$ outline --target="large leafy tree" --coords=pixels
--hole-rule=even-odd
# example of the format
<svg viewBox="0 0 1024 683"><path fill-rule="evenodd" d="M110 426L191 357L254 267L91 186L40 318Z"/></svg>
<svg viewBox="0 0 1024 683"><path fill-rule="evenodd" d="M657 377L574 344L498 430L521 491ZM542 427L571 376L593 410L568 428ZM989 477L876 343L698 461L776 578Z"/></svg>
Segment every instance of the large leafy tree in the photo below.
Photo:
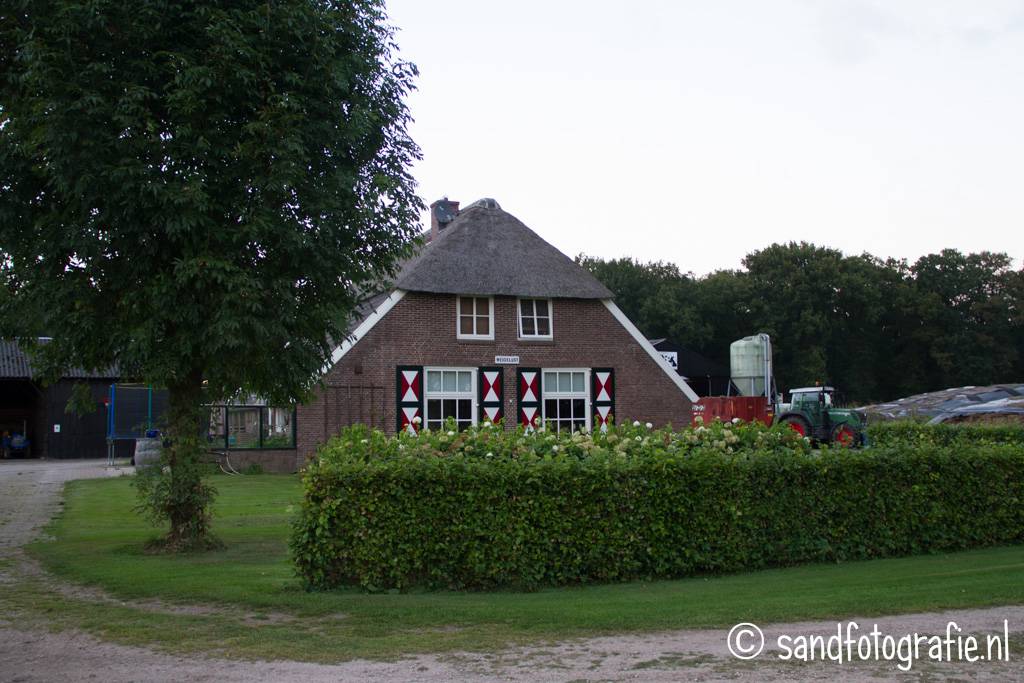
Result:
<svg viewBox="0 0 1024 683"><path fill-rule="evenodd" d="M698 346L707 341L711 329L698 315L694 280L691 274L683 274L676 265L662 262L641 263L631 258L623 258L608 261L580 254L576 259L577 263L591 272L615 293L617 305L650 337L667 337L689 346Z"/></svg>
<svg viewBox="0 0 1024 683"><path fill-rule="evenodd" d="M41 367L119 367L169 389L170 478L163 488L172 545L192 545L207 533L209 491L195 473L204 402L250 391L281 402L299 398L311 389L362 290L390 273L413 239L421 209L408 168L420 153L406 132L409 116L404 102L416 69L398 60L380 0L309 0L176 2L161 0L118 1L16 0L0 9L0 254L5 296L0 297L0 321L31 320L54 340L37 351Z"/></svg>
<svg viewBox="0 0 1024 683"><path fill-rule="evenodd" d="M970 384L985 384L1012 379L1013 367L1018 366L1020 349L1017 345L1012 311L1015 305L1014 280L1020 276L1011 269L1012 261L1006 254L986 252L965 254L950 248L922 257L911 268L916 286L925 302L920 343L925 351L934 382L946 386Z"/></svg>

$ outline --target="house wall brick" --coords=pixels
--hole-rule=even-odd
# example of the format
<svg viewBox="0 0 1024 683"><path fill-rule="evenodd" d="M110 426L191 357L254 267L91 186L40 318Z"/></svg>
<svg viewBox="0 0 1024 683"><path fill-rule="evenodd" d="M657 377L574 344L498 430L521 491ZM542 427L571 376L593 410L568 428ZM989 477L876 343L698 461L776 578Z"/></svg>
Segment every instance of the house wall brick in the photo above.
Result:
<svg viewBox="0 0 1024 683"><path fill-rule="evenodd" d="M456 295L409 292L327 373L324 389L318 390L315 399L299 407L297 414L298 461L314 455L316 448L343 427L360 421L394 434L396 427L396 365L493 367L495 355L519 355L521 367L612 367L615 371L615 419L649 421L659 426L670 423L681 426L689 423L690 401L598 299L554 299L552 308L553 340L518 340L517 301L514 297L494 297L494 341L456 339ZM516 366L505 366L503 372L505 428L516 428Z"/></svg>
<svg viewBox="0 0 1024 683"><path fill-rule="evenodd" d="M305 464L306 458L300 455L298 449L260 450L250 450L236 449L227 451L228 461L232 467L241 472L245 472L250 466L255 465L264 473L289 473L296 472Z"/></svg>

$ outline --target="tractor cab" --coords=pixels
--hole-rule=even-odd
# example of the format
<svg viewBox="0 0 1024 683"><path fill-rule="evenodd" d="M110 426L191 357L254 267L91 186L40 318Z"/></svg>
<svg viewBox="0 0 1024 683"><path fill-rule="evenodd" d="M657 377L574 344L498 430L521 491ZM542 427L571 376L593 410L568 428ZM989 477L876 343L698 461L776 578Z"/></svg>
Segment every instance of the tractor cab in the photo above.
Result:
<svg viewBox="0 0 1024 683"><path fill-rule="evenodd" d="M835 403L835 391L833 387L816 386L791 389L790 394L790 402L778 404L777 414L782 414L792 410L819 413L822 408L829 408Z"/></svg>
<svg viewBox="0 0 1024 683"><path fill-rule="evenodd" d="M835 402L835 388L827 386L818 386L814 387L806 387L791 390L791 401L788 405L807 410L819 410L823 408L831 408Z"/></svg>

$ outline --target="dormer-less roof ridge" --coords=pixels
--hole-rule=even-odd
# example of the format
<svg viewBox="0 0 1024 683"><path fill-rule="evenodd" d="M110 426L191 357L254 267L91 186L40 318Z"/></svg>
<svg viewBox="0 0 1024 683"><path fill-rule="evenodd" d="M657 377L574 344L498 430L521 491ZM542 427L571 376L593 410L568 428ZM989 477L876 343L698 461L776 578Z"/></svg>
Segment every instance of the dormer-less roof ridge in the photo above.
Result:
<svg viewBox="0 0 1024 683"><path fill-rule="evenodd" d="M592 275L516 218L502 209L495 200L481 200L466 207L415 255L404 264L394 281L394 286L400 290L456 294L500 295L545 298L611 299L614 295Z"/></svg>

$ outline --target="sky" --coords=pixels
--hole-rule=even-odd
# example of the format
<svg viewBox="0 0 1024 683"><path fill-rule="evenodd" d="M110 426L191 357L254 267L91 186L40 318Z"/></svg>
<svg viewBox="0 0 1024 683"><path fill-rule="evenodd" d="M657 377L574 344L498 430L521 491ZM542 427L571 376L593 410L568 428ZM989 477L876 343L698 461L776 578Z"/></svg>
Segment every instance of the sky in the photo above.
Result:
<svg viewBox="0 0 1024 683"><path fill-rule="evenodd" d="M1024 261L1024 2L868 1L820 0L629 2L580 1L386 0L401 56L419 67L418 89L406 100L415 121L410 130L424 157L412 170L427 203L445 196L464 204L489 196L566 254L667 261L697 275L740 267L744 255L775 242L806 241L856 254L913 259L946 248L1008 252L1019 269Z"/></svg>

